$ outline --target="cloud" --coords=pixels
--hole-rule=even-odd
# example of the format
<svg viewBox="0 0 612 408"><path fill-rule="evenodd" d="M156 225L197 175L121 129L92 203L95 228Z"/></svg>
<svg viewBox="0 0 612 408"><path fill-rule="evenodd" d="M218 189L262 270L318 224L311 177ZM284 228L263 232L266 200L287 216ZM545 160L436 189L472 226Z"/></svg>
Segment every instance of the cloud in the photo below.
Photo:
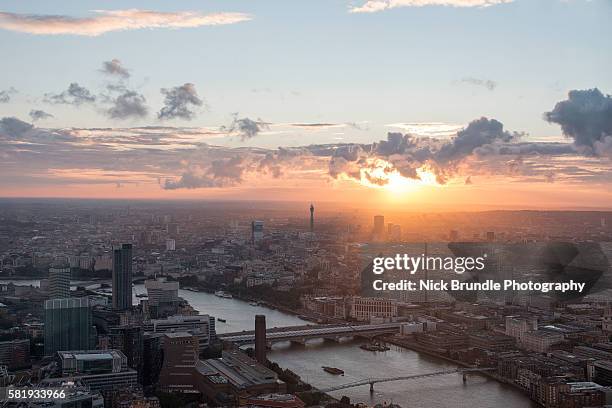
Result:
<svg viewBox="0 0 612 408"><path fill-rule="evenodd" d="M10 89L0 91L0 103L9 103L13 94L17 93L16 89L12 87L8 88Z"/></svg>
<svg viewBox="0 0 612 408"><path fill-rule="evenodd" d="M467 127L457 133L456 137L442 147L435 155L435 161L439 163L446 163L459 160L474 153L477 148L501 142L509 142L519 138L521 134L508 132L503 129L503 124L495 119L490 119L483 117L469 123Z"/></svg>
<svg viewBox="0 0 612 408"><path fill-rule="evenodd" d="M129 78L130 74L128 70L123 66L120 60L116 59L112 59L111 61L105 61L102 63L102 67L101 71L106 74L119 77L125 79Z"/></svg>
<svg viewBox="0 0 612 408"><path fill-rule="evenodd" d="M42 110L32 110L28 113L33 122L34 121L42 120L47 119L54 117L53 115L46 112Z"/></svg>
<svg viewBox="0 0 612 408"><path fill-rule="evenodd" d="M5 117L0 120L0 134L6 135L10 138L15 139L19 138L29 131L33 129L33 125L26 122L20 120L14 117Z"/></svg>
<svg viewBox="0 0 612 408"><path fill-rule="evenodd" d="M329 173L332 178L347 178L359 181L365 178L368 183L379 185L389 181L388 175L395 172L408 179L421 179L420 171L425 167L435 175L438 183L443 184L459 173L459 167L474 159L504 154L514 154L510 147L516 145L521 133L505 131L501 122L483 117L470 122L465 128L457 131L455 136L450 139L438 139L394 132L388 132L387 139L367 145L346 145L337 149L332 155L329 165ZM529 143L525 143L515 152L527 151ZM570 147L569 151L575 153Z"/></svg>
<svg viewBox="0 0 612 408"><path fill-rule="evenodd" d="M544 117L548 122L559 124L564 134L572 139L576 147L588 154L602 154L602 146L607 146L607 137L612 136L612 96L603 94L598 88L586 90L573 90L569 92L568 99L557 103L552 111L544 113Z"/></svg>
<svg viewBox="0 0 612 408"><path fill-rule="evenodd" d="M406 123L397 123L387 124L386 127L400 129L412 135L426 137L441 138L445 138L453 136L465 126L462 125L437 122L408 122Z"/></svg>
<svg viewBox="0 0 612 408"><path fill-rule="evenodd" d="M510 3L514 0L368 0L360 6L352 7L348 10L352 13L373 13L395 8L406 7L442 6L459 7L467 8L472 7L487 7L506 3Z"/></svg>
<svg viewBox="0 0 612 408"><path fill-rule="evenodd" d="M492 91L497 87L497 83L496 82L492 80L482 79L470 77L468 77L461 79L460 82L477 86L480 86Z"/></svg>
<svg viewBox="0 0 612 408"><path fill-rule="evenodd" d="M96 101L96 96L91 93L87 88L81 86L77 83L73 81L66 90L58 94L49 93L45 95L44 101L53 104L65 104L77 106L87 103L92 103Z"/></svg>
<svg viewBox="0 0 612 408"><path fill-rule="evenodd" d="M239 135L240 139L243 141L250 139L258 135L261 131L269 128L269 124L257 118L257 121L247 118L238 118L238 114L234 113L232 123L228 126L223 126L222 130L230 133Z"/></svg>
<svg viewBox="0 0 612 408"><path fill-rule="evenodd" d="M234 186L241 183L243 175L246 169L245 164L245 158L238 156L227 159L221 159L212 161L210 165L206 167L199 165L191 165L181 176L179 180L165 180L164 188L170 190L184 188L190 189L199 188L227 187Z"/></svg>
<svg viewBox="0 0 612 408"><path fill-rule="evenodd" d="M164 103L164 107L159 111L158 116L159 120L164 120L180 118L181 119L190 120L195 117L195 112L193 111L193 107L198 107L204 104L203 100L199 98L194 84L190 83L185 83L184 85L171 88L170 89L162 88L161 93L165 96Z"/></svg>
<svg viewBox="0 0 612 408"><path fill-rule="evenodd" d="M220 13L204 14L194 11L167 12L133 9L123 10L94 10L94 16L88 17L77 17L62 15L52 15L22 14L6 12L0 12L0 28L13 31L41 35L65 35L98 36L109 32L153 28L188 28L204 26L232 24L250 20L251 16L241 13L230 13L224 12Z"/></svg>
<svg viewBox="0 0 612 408"><path fill-rule="evenodd" d="M146 104L146 100L144 96L134 91L128 90L118 96L113 100L113 104L106 112L109 117L115 119L119 119L142 118L148 116L148 107Z"/></svg>
<svg viewBox="0 0 612 408"><path fill-rule="evenodd" d="M145 183L168 190L206 188L225 188L242 185L252 188L258 185L272 182L286 185L299 182L322 186L331 180L350 181L373 187L385 186L391 182L408 183L442 183L466 184L478 177L485 184L488 177L504 178L509 181L541 183L552 180L557 184L570 183L586 186L588 182L609 186L612 179L612 162L606 158L582 155L569 143L533 143L518 139L516 133L506 131L498 120L482 118L473 121L451 139L437 139L390 132L385 139L375 143L325 144L278 148L234 147L214 146L203 142L205 137L225 135L218 130L162 126L121 128L49 129L37 127L13 117L0 118L0 172L3 176L0 186L14 185L15 180L28 185L90 184L127 185L135 183ZM603 152L608 152L612 146L612 137L606 137L594 145ZM281 178L285 181L272 181Z"/></svg>
<svg viewBox="0 0 612 408"><path fill-rule="evenodd" d="M594 143L594 149L595 153L599 156L606 156L612 159L612 136L606 136L600 140L599 140Z"/></svg>

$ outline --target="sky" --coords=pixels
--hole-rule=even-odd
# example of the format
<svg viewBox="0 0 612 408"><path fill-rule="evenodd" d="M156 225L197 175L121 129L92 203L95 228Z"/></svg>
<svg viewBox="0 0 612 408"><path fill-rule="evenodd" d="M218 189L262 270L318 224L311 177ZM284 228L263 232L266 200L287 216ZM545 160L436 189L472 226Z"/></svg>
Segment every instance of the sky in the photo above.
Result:
<svg viewBox="0 0 612 408"><path fill-rule="evenodd" d="M258 199L359 202L374 206L404 206L415 209L552 208L610 208L612 185L612 57L612 3L608 0L448 0L170 1L5 1L0 1L0 41L3 56L0 80L0 197L46 197Z"/></svg>

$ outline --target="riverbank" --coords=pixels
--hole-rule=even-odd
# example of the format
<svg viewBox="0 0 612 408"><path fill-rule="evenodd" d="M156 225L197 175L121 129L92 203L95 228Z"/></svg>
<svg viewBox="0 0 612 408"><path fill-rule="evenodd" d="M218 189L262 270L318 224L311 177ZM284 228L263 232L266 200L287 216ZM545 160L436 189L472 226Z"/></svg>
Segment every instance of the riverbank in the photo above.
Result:
<svg viewBox="0 0 612 408"><path fill-rule="evenodd" d="M447 356L441 355L427 348L410 341L398 339L397 337L391 336L386 336L379 338L384 342L408 349L416 352L425 354L432 357L438 358L465 368L478 368L461 361L453 359ZM478 372L478 374L512 387L522 392L525 396L529 397L525 390L513 382L491 371L481 371L483 372ZM531 400L534 403L540 405L537 401Z"/></svg>

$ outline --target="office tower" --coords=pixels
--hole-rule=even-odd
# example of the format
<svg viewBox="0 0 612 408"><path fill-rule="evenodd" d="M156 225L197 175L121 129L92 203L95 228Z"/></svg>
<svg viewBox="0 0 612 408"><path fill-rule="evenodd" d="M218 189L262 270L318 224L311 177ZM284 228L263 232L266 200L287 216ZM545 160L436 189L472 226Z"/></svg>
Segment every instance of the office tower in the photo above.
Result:
<svg viewBox="0 0 612 408"><path fill-rule="evenodd" d="M70 268L67 264L59 263L54 263L49 269L49 299L58 299L70 297L70 282L71 272Z"/></svg>
<svg viewBox="0 0 612 408"><path fill-rule="evenodd" d="M148 333L143 336L143 351L142 355L143 359L142 369L139 373L142 385L146 387L157 384L163 361L163 356L162 341L165 334L157 333Z"/></svg>
<svg viewBox="0 0 612 408"><path fill-rule="evenodd" d="M252 221L252 240L254 243L259 242L262 238L263 240L263 234L264 222L262 221Z"/></svg>
<svg viewBox="0 0 612 408"><path fill-rule="evenodd" d="M199 361L199 345L197 337L185 332L173 332L164 334L163 343L163 362L159 377L159 383L160 389L164 392L189 392L194 390L195 368Z"/></svg>
<svg viewBox="0 0 612 408"><path fill-rule="evenodd" d="M143 324L143 328L146 333L157 333L184 332L195 335L199 340L199 345L200 351L206 351L211 345L217 341L214 316L204 315L188 316L176 315L161 319L153 319Z"/></svg>
<svg viewBox="0 0 612 408"><path fill-rule="evenodd" d="M143 331L141 326L131 325L111 327L108 334L111 348L113 349L120 350L126 357L128 366L140 372L142 370L143 350Z"/></svg>
<svg viewBox="0 0 612 408"><path fill-rule="evenodd" d="M179 282L175 281L153 280L145 280L145 286L147 293L148 301L149 305L157 305L161 303L174 302L178 302L179 298L178 299Z"/></svg>
<svg viewBox="0 0 612 408"><path fill-rule="evenodd" d="M175 281L170 282L162 280L145 280L145 287L147 291L148 298L146 302L146 310L150 318L160 318L174 315L178 313L179 303L178 291L179 289L179 283Z"/></svg>
<svg viewBox="0 0 612 408"><path fill-rule="evenodd" d="M489 231L487 232L486 233L486 241L491 242L495 241L495 233L493 231Z"/></svg>
<svg viewBox="0 0 612 408"><path fill-rule="evenodd" d="M62 372L63 378L52 378L41 381L39 385L50 387L53 382L59 380L70 381L81 383L93 392L98 392L104 397L104 406L108 407L113 406L112 402L114 398L121 390L132 389L137 386L137 371L127 367L127 358L121 351L115 350L102 351L85 349L58 353L57 357L58 365Z"/></svg>
<svg viewBox="0 0 612 408"><path fill-rule="evenodd" d="M53 355L55 352L63 350L84 350L89 349L91 344L92 316L88 297L78 298L52 299L46 301L44 305L45 322L44 331L44 341L45 355Z"/></svg>
<svg viewBox="0 0 612 408"><path fill-rule="evenodd" d="M380 242L384 241L386 236L385 231L385 223L384 216L380 215L376 215L375 217L374 215L374 226L372 232L372 240L375 242Z"/></svg>
<svg viewBox="0 0 612 408"><path fill-rule="evenodd" d="M113 254L112 290L112 305L115 310L126 310L132 306L132 244L122 244L120 248L114 249Z"/></svg>
<svg viewBox="0 0 612 408"><path fill-rule="evenodd" d="M382 236L384 233L384 224L385 226L384 216L380 215L376 215L375 217L374 215L374 231L373 229L374 234L378 236Z"/></svg>
<svg viewBox="0 0 612 408"><path fill-rule="evenodd" d="M310 232L312 233L314 230L314 207L312 203L311 202L310 211Z"/></svg>
<svg viewBox="0 0 612 408"><path fill-rule="evenodd" d="M255 315L255 352L256 360L261 364L265 365L267 360L266 355L266 349L267 345L266 336L266 324L265 315Z"/></svg>

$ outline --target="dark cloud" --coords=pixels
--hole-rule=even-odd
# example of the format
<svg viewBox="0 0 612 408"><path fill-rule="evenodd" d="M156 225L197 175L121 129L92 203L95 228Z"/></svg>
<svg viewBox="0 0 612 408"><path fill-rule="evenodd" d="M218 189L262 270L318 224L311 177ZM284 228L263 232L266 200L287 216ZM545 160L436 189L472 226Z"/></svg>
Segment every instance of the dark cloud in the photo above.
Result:
<svg viewBox="0 0 612 408"><path fill-rule="evenodd" d="M16 89L12 87L8 88L10 89L2 90L0 92L0 103L6 103L10 102L11 99L13 94L17 93Z"/></svg>
<svg viewBox="0 0 612 408"><path fill-rule="evenodd" d="M258 135L261 131L269 128L269 124L258 118L256 121L246 117L244 118L238 118L237 112L233 117L232 123L228 126L223 126L221 130L231 133L237 133L242 141L250 139Z"/></svg>
<svg viewBox="0 0 612 408"><path fill-rule="evenodd" d="M53 115L42 110L32 110L28 113L33 122L34 121L42 120L47 119L54 117Z"/></svg>
<svg viewBox="0 0 612 408"><path fill-rule="evenodd" d="M451 142L444 145L435 155L435 161L442 164L460 160L474 153L475 149L488 145L501 142L509 142L519 138L521 134L504 131L502 123L494 119L490 119L483 117L469 123L466 128L458 132Z"/></svg>
<svg viewBox="0 0 612 408"><path fill-rule="evenodd" d="M14 117L5 117L0 120L0 135L4 135L11 139L18 139L28 132L33 129L33 125L30 124Z"/></svg>
<svg viewBox="0 0 612 408"><path fill-rule="evenodd" d="M148 116L148 107L146 104L146 100L144 96L134 91L126 90L125 92L119 95L112 101L112 105L106 112L109 117L115 119L123 119L142 118Z"/></svg>
<svg viewBox="0 0 612 408"><path fill-rule="evenodd" d="M161 93L165 96L164 102L164 106L159 112L157 117L161 120L178 119L192 120L195 116L194 107L199 107L204 104L203 100L199 98L194 84L190 83L186 83L183 85L168 89L165 88L161 89Z"/></svg>
<svg viewBox="0 0 612 408"><path fill-rule="evenodd" d="M45 94L45 102L53 104L65 104L77 106L87 103L94 103L96 100L96 96L91 93L87 88L81 86L77 83L73 81L66 90L58 94L53 94L51 93Z"/></svg>
<svg viewBox="0 0 612 408"><path fill-rule="evenodd" d="M119 77L125 79L129 78L130 74L128 70L123 66L120 60L116 59L112 59L111 61L105 61L102 63L102 67L101 71L106 74Z"/></svg>
<svg viewBox="0 0 612 408"><path fill-rule="evenodd" d="M586 90L573 90L569 92L568 99L557 103L553 110L544 114L544 118L549 122L559 124L564 134L572 139L577 148L584 151L588 154L602 154L601 148L606 145L606 138L612 135L612 96L602 94L598 88Z"/></svg>
<svg viewBox="0 0 612 408"><path fill-rule="evenodd" d="M480 86L492 91L497 87L497 83L494 81L490 80L471 77L467 77L462 79L461 78L460 82L477 86Z"/></svg>

